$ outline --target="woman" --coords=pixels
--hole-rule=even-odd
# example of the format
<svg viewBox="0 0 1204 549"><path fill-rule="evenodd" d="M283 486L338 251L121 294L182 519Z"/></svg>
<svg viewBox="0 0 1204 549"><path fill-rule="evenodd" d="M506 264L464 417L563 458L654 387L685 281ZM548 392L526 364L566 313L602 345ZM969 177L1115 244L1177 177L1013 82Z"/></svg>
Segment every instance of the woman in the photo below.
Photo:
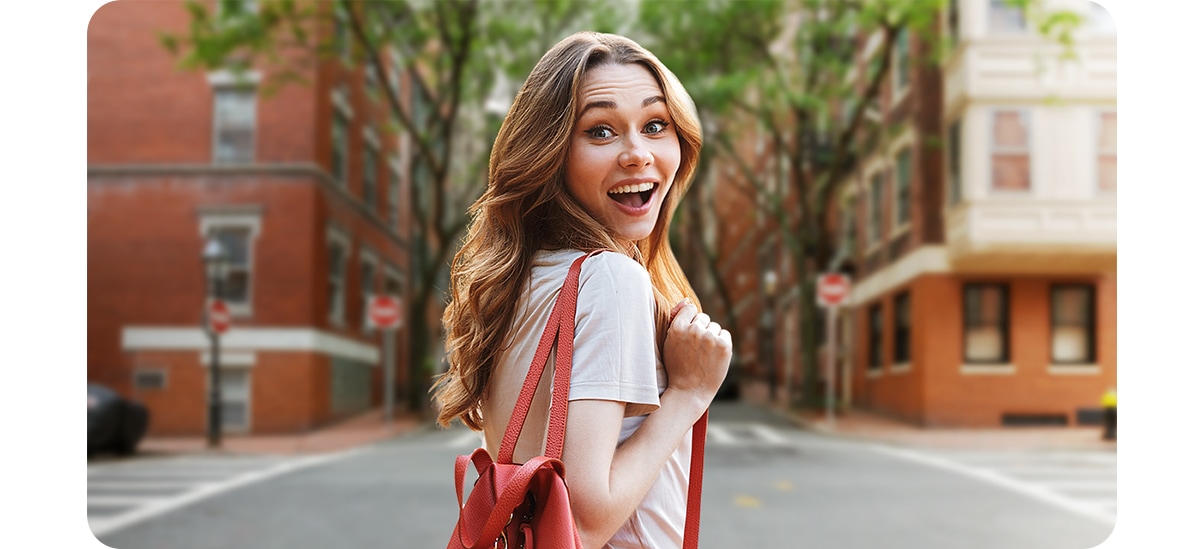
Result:
<svg viewBox="0 0 1204 549"><path fill-rule="evenodd" d="M456 419L484 433L486 449L495 456L545 323L571 262L589 249L609 250L584 261L580 277L568 419L562 460L576 522L584 547L681 547L690 457L689 429L709 405L725 375L731 352L731 335L690 304L698 301L668 246L668 224L695 171L702 135L693 103L675 76L649 52L624 36L580 32L561 41L541 58L520 90L500 130L491 155L488 189L471 209L472 221L464 244L452 263L451 302L443 316L450 368L435 385L442 426ZM516 464L542 453L547 426L552 359L549 363L515 451Z"/></svg>

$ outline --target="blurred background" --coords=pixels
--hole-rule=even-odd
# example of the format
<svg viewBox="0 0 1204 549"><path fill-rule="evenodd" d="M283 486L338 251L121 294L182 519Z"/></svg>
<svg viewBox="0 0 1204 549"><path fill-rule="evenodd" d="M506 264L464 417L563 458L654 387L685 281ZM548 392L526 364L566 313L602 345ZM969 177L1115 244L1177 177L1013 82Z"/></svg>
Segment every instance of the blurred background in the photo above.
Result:
<svg viewBox="0 0 1204 549"><path fill-rule="evenodd" d="M484 189L490 145L513 97L540 54L579 29L621 33L649 48L678 76L695 101L704 126L704 151L693 186L674 218L672 244L707 312L732 332L735 351L712 442L791 442L774 463L788 469L806 456L811 435L861 434L937 445L943 451L1077 450L1113 465L1090 497L1040 484L1009 488L1094 522L1081 528L1033 514L1068 533L1044 537L1051 547L1090 546L1106 537L1115 519L1116 257L1116 27L1104 7L1086 0L478 1L124 1L100 7L88 28L88 299L89 467L138 465L139 459L243 450L292 454L347 448L429 429L434 412L427 389L444 366L440 322L451 258L462 239L467 207ZM137 496L93 494L90 475L89 515L96 533L136 531L124 546L168 546L149 529L130 529ZM999 537L1000 511L983 510L980 534L921 537L902 546L1038 547L1035 540ZM843 274L849 284L839 308L821 305L816 296L824 274ZM374 327L371 300L393 295L400 306L393 328ZM879 538L831 538L818 546L868 546L902 538L886 527ZM723 503L765 514L768 499L737 493ZM451 479L447 452L431 474ZM428 521L449 532L455 511ZM318 443L318 434L337 432L340 442Z"/></svg>

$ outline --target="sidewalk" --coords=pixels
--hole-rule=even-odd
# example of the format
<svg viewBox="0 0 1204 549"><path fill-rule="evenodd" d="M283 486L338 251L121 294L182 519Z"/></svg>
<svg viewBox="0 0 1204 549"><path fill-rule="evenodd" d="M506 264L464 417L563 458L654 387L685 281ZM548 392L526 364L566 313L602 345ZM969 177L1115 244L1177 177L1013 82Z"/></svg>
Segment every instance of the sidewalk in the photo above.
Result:
<svg viewBox="0 0 1204 549"><path fill-rule="evenodd" d="M340 422L305 433L272 435L223 435L219 449L209 449L205 436L181 437L147 437L139 444L138 455L161 455L207 453L257 454L274 455L298 455L336 452L397 437L420 429L433 428L433 420L422 421L416 415L398 412L390 425L385 422L382 408L376 408Z"/></svg>
<svg viewBox="0 0 1204 549"><path fill-rule="evenodd" d="M789 410L783 402L785 393L779 394L779 402L770 402L766 384L745 383L741 389L742 396L747 402L765 407L793 422L804 429L835 436L887 444L934 449L1041 450L1085 450L1116 451L1116 440L1102 440L1102 427L1059 427L1055 426L991 428L944 428L920 427L888 416L854 408L836 413L832 422L828 421L823 411L805 411Z"/></svg>

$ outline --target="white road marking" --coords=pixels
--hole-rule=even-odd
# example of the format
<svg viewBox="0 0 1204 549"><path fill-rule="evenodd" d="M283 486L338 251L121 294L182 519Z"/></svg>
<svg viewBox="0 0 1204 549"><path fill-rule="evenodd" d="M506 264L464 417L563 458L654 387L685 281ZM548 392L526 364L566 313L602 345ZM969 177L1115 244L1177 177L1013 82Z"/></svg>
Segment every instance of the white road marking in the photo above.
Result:
<svg viewBox="0 0 1204 549"><path fill-rule="evenodd" d="M90 479L87 486L89 490L115 490L124 491L179 489L193 488L197 486L197 482L165 481L118 480L103 480L91 481Z"/></svg>
<svg viewBox="0 0 1204 549"><path fill-rule="evenodd" d="M734 436L729 433L726 429L720 426L712 424L709 424L707 430L708 438L719 444L736 444L736 440Z"/></svg>
<svg viewBox="0 0 1204 549"><path fill-rule="evenodd" d="M319 455L292 460L258 471L254 471L220 482L202 485L196 489L176 496L157 500L150 504L140 506L132 510L112 517L90 518L89 523L94 536L99 537L129 526L222 493L281 475L322 464L340 460L362 452L363 447L346 451Z"/></svg>
<svg viewBox="0 0 1204 549"><path fill-rule="evenodd" d="M1115 516L1099 509L1096 505L1090 505L1079 499L1073 499L1043 486L1020 481L994 471L968 466L935 456L909 450L870 443L870 447L882 453L933 467L947 470L984 481L1008 489L1105 524L1111 525L1116 522Z"/></svg>
<svg viewBox="0 0 1204 549"><path fill-rule="evenodd" d="M753 424L749 428L761 438L773 444L780 445L788 445L789 441L784 437L777 433L774 429L762 424Z"/></svg>
<svg viewBox="0 0 1204 549"><path fill-rule="evenodd" d="M131 506L151 504L166 499L162 497L113 496L88 496L87 503L90 506L94 505L101 506Z"/></svg>

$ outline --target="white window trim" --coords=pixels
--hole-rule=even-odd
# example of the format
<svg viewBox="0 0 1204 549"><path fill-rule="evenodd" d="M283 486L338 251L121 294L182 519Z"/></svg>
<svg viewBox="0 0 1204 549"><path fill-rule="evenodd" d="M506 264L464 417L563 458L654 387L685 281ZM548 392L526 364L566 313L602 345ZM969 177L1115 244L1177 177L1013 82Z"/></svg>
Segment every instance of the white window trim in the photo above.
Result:
<svg viewBox="0 0 1204 549"><path fill-rule="evenodd" d="M1014 375L1016 372L1016 365L1009 363L1001 363L999 364L962 364L960 367L960 373L964 375Z"/></svg>
<svg viewBox="0 0 1204 549"><path fill-rule="evenodd" d="M375 131L371 126L365 125L362 131L365 145L373 148L377 150L379 155L380 148L381 149L379 137Z"/></svg>
<svg viewBox="0 0 1204 549"><path fill-rule="evenodd" d="M227 303L232 317L244 318L253 316L254 291L256 267L256 243L260 235L262 223L262 208L257 205L243 205L241 206L219 207L200 212L200 234L202 242L206 242L212 229L222 227L245 228L249 230L247 249L248 276L247 299L245 303Z"/></svg>
<svg viewBox="0 0 1204 549"><path fill-rule="evenodd" d="M886 368L880 366L875 368L867 366L865 375L866 379L877 379L882 377Z"/></svg>
<svg viewBox="0 0 1204 549"><path fill-rule="evenodd" d="M331 89L331 98L332 104L337 112L346 118L349 126L354 117L355 112L348 96L348 92L343 84Z"/></svg>
<svg viewBox="0 0 1204 549"><path fill-rule="evenodd" d="M351 256L351 240L346 232L332 224L328 226L326 241L328 249L333 245L341 246L344 250L343 259L342 277L338 284L337 311L328 311L329 319L332 324L339 327L346 327L347 276L348 278L347 264ZM330 281L330 265L328 265L325 273L326 281Z"/></svg>
<svg viewBox="0 0 1204 549"><path fill-rule="evenodd" d="M899 374L906 373L910 372L912 368L910 360L909 362L891 364L889 367L890 374Z"/></svg>
<svg viewBox="0 0 1204 549"><path fill-rule="evenodd" d="M247 92L251 94L252 98L250 118L251 136L249 162L254 162L256 157L256 145L258 130L258 98L257 93L258 79L258 71L254 71L255 77L253 84L249 81L239 82L234 75L226 71L220 71L208 74L213 92L212 96L211 139L210 147L211 155L211 161L215 163L219 162L217 157L219 148L218 143L220 133L218 123L217 95L219 91L226 91L230 90ZM249 88L240 89L240 85L245 83ZM223 161L222 164L228 164L228 161Z"/></svg>
<svg viewBox="0 0 1204 549"><path fill-rule="evenodd" d="M387 183L386 204L388 210L385 221L390 224L390 228L399 230L402 218L400 212L402 200L402 181L403 173L401 162L397 155L395 154L390 156L388 161L390 178ZM396 223L393 222L393 216L396 216Z"/></svg>
<svg viewBox="0 0 1204 549"><path fill-rule="evenodd" d="M226 69L218 69L220 70L211 71L206 74L207 80L211 87L215 88L224 87L233 87L245 85L250 86L258 86L262 80L262 73L258 70L247 70L240 73Z"/></svg>
<svg viewBox="0 0 1204 549"><path fill-rule="evenodd" d="M256 365L256 354L253 352L237 351L220 351L218 356L220 368L232 367L251 368ZM209 350L199 351L199 360L202 368L207 369L211 367L211 354Z"/></svg>
<svg viewBox="0 0 1204 549"><path fill-rule="evenodd" d="M383 280L380 258L376 253L365 246L361 246L359 257L357 264L357 272L362 276L363 268L363 264L368 263L372 264L373 268L373 279L371 288L365 288L364 281L360 280L363 301L361 319L361 332L364 334L370 334L376 332L371 325L369 317L369 306L368 301L370 296L377 294L376 285L377 278Z"/></svg>
<svg viewBox="0 0 1204 549"><path fill-rule="evenodd" d="M1077 375L1090 376L1100 375L1102 370L1099 364L1093 363L1074 364L1072 363L1058 363L1049 365L1047 370L1050 375L1060 375L1073 376Z"/></svg>
<svg viewBox="0 0 1204 549"><path fill-rule="evenodd" d="M987 129L989 133L987 141L987 184L988 192L994 195L1005 196L1029 196L1034 194L1037 186L1037 182L1034 176L1035 150L1033 146L1033 129L1032 110L1025 106L1016 106L1004 107L989 108ZM1025 129L1026 146L1024 151L1028 156L1028 189L997 189L993 177L993 158L997 151L1004 154L1015 153L1020 150L1005 149L1000 151L996 148L995 139L995 129L996 115L1001 112L1020 112L1021 122Z"/></svg>

